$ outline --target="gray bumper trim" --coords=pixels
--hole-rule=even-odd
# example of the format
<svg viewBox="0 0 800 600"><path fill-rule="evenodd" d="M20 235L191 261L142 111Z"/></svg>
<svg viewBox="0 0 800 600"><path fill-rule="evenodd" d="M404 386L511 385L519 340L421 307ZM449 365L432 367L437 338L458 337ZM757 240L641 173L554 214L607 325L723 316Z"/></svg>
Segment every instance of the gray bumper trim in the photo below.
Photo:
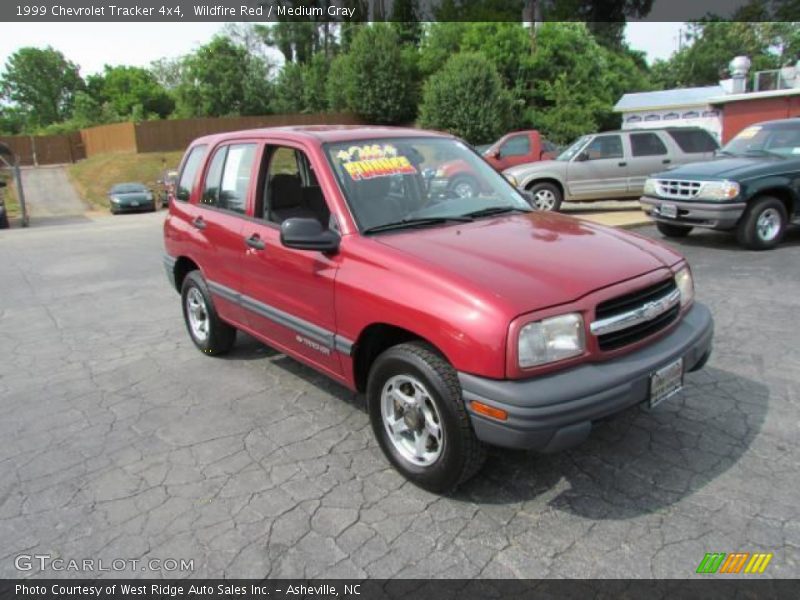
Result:
<svg viewBox="0 0 800 600"><path fill-rule="evenodd" d="M165 254L163 257L163 263L166 273L168 279L172 287L176 289L176 285L174 268L177 261L176 259L170 256Z"/></svg>
<svg viewBox="0 0 800 600"><path fill-rule="evenodd" d="M577 444L588 435L592 422L607 417L646 400L649 392L649 377L657 369L682 356L687 371L701 365L712 349L713 321L709 310L702 304L696 303L669 334L642 349L609 361L587 364L552 374L526 380L493 380L459 372L459 378L476 435L485 442L507 447L555 451ZM494 421L471 412L469 405L474 400L505 410L509 416L506 422Z"/></svg>
<svg viewBox="0 0 800 600"><path fill-rule="evenodd" d="M668 199L659 199L648 197L641 197L640 202L644 211L652 218L659 222L716 229L731 229L735 227L748 205L744 202L730 203L720 203L676 201ZM679 212L677 218L664 217L659 212L659 208L663 203L676 205Z"/></svg>

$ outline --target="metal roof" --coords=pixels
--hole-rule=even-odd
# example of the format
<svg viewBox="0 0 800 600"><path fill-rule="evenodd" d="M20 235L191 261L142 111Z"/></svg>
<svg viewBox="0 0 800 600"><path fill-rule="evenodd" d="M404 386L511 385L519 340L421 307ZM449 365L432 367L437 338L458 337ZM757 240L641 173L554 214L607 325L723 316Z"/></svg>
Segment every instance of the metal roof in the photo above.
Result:
<svg viewBox="0 0 800 600"><path fill-rule="evenodd" d="M614 107L615 112L624 112L638 110L648 110L709 104L709 99L724 95L724 89L719 85L700 87L665 90L650 92L624 94Z"/></svg>
<svg viewBox="0 0 800 600"><path fill-rule="evenodd" d="M714 104L722 104L730 102L742 101L791 96L800 94L800 88L786 88L788 89L770 90L737 94L720 95L709 99L709 103Z"/></svg>

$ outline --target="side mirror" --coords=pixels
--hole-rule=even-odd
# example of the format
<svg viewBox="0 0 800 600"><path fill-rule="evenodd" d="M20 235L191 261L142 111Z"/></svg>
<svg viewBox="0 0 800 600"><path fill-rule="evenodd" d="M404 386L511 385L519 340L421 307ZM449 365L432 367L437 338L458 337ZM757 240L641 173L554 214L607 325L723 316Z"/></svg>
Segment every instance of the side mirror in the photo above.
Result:
<svg viewBox="0 0 800 600"><path fill-rule="evenodd" d="M580 152L575 158L575 162L581 162L589 160L589 156L587 152L585 151Z"/></svg>
<svg viewBox="0 0 800 600"><path fill-rule="evenodd" d="M318 220L311 218L292 218L284 220L281 226L280 239L282 244L286 247L301 250L307 250L323 252L334 252L338 249L340 241L339 235L333 231L324 229Z"/></svg>
<svg viewBox="0 0 800 600"><path fill-rule="evenodd" d="M498 148L488 151L487 156L491 158L498 159L501 157L501 153L499 148Z"/></svg>

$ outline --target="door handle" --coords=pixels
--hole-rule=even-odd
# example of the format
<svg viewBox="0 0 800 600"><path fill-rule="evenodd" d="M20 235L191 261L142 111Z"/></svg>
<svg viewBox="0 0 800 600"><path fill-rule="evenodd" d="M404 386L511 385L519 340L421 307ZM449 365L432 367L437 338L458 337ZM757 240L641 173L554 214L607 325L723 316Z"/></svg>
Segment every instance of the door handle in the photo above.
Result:
<svg viewBox="0 0 800 600"><path fill-rule="evenodd" d="M671 163L671 159L663 159L662 162L663 164L667 164Z"/></svg>
<svg viewBox="0 0 800 600"><path fill-rule="evenodd" d="M258 234L254 233L249 237L244 240L248 246L257 250L262 250L265 248L265 244L260 238Z"/></svg>
<svg viewBox="0 0 800 600"><path fill-rule="evenodd" d="M201 230L206 228L206 224L202 216L198 216L192 221L192 225L196 228Z"/></svg>
<svg viewBox="0 0 800 600"><path fill-rule="evenodd" d="M626 162L623 161L618 163L618 166L622 167L627 166L627 162Z"/></svg>

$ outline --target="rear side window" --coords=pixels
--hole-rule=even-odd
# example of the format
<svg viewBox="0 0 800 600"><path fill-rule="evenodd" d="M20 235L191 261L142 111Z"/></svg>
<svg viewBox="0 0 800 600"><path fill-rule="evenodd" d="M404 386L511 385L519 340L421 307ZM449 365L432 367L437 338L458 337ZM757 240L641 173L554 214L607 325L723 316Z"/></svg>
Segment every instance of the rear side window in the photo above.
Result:
<svg viewBox="0 0 800 600"><path fill-rule="evenodd" d="M718 144L710 134L704 130L668 130L668 133L678 145L683 152L688 153L699 153L712 152L718 149Z"/></svg>
<svg viewBox="0 0 800 600"><path fill-rule="evenodd" d="M631 134L630 138L633 157L646 156L654 156L667 154L667 149L656 133L638 133L636 134Z"/></svg>
<svg viewBox="0 0 800 600"><path fill-rule="evenodd" d="M197 173L208 146L202 145L200 146L195 146L190 152L184 164L178 183L176 191L176 200L188 201L190 197L192 189Z"/></svg>
<svg viewBox="0 0 800 600"><path fill-rule="evenodd" d="M247 194L256 148L256 144L236 144L220 147L215 153L207 172L201 200L202 204L243 214L246 209Z"/></svg>

